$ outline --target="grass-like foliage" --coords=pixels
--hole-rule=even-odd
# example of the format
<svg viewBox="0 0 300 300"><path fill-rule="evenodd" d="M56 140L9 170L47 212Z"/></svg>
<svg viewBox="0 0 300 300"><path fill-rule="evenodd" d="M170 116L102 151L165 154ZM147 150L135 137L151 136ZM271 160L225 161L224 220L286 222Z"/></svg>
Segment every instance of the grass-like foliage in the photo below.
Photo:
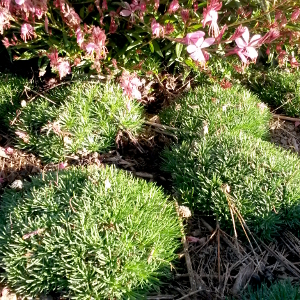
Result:
<svg viewBox="0 0 300 300"><path fill-rule="evenodd" d="M81 168L60 172L57 180L55 173L46 175L44 179L40 178L32 178L32 182L26 183L23 190L19 191L7 189L3 196L0 217L2 223L0 233L0 265L3 270L1 275L14 290L25 296L35 296L52 291L57 291L74 299L142 299L148 291L159 286L161 278L170 274L171 262L175 257L175 251L180 243L180 227L175 208L166 198L161 189L142 180L137 180L123 171L118 171L114 168L108 167L101 169L91 167L87 169Z"/></svg>
<svg viewBox="0 0 300 300"><path fill-rule="evenodd" d="M268 125L270 118L270 114L268 109L262 107L259 99L246 89L238 85L234 85L229 89L223 89L217 84L212 85L204 85L185 95L168 108L163 111L160 116L163 124L179 128L179 132L183 134L189 134L192 136L203 134L203 129L207 123L208 129L208 136L217 133L221 134L228 130L237 132L242 131L257 137L268 137Z"/></svg>
<svg viewBox="0 0 300 300"><path fill-rule="evenodd" d="M242 297L243 300L296 300L300 300L300 291L299 284L293 285L290 281L286 280L287 281L280 281L269 286L265 284L263 284L259 287L255 289L254 288L250 288L246 291Z"/></svg>
<svg viewBox="0 0 300 300"><path fill-rule="evenodd" d="M122 93L121 89L113 85L103 85L99 83L76 83L68 87L64 86L51 91L46 98L40 98L33 102L23 109L15 129L27 135L17 139L17 143L21 148L30 150L37 153L46 161L51 161L56 162L65 159L66 156L78 153L80 151L86 151L90 152L95 151L103 152L108 150L114 145L117 134L120 130L128 133L131 138L141 129L143 121L142 116L142 109L141 105L134 101L126 98Z"/></svg>
<svg viewBox="0 0 300 300"><path fill-rule="evenodd" d="M21 101L20 97L24 89L25 84L29 85L29 80L24 78L9 74L0 73L0 125L7 127L9 126L9 118L12 118L17 109L21 108Z"/></svg>
<svg viewBox="0 0 300 300"><path fill-rule="evenodd" d="M232 134L226 134L191 142L185 142L180 146L175 146L170 150L164 151L164 170L172 174L174 190L182 202L187 202L193 208L206 214L211 214L217 218L223 228L233 228L231 213L235 215L235 223L240 224L238 214L239 212L253 233L257 233L263 239L268 240L277 235L284 229L298 230L300 223L300 162L298 157L279 148L268 142L243 134L238 135Z"/></svg>
<svg viewBox="0 0 300 300"><path fill-rule="evenodd" d="M280 107L280 111L284 112L286 115L300 117L300 72L296 71L292 73L286 71L274 70L270 70L265 73L259 72L254 72L250 77L250 81L249 86L262 100L270 105L275 109Z"/></svg>

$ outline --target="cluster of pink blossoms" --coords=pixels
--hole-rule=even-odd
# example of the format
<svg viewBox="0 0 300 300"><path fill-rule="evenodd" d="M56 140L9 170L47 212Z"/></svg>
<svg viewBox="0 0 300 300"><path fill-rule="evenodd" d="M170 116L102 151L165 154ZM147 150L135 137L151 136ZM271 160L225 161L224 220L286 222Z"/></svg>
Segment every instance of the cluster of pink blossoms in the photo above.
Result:
<svg viewBox="0 0 300 300"><path fill-rule="evenodd" d="M135 73L133 74L131 74L127 71L123 71L122 75L120 78L120 84L123 90L124 94L125 94L130 98L134 98L140 100L141 98L141 93L138 89L142 84L140 80L136 75Z"/></svg>
<svg viewBox="0 0 300 300"><path fill-rule="evenodd" d="M48 57L50 60L50 66L54 69L58 71L60 78L60 79L64 77L71 72L71 68L69 63L67 60L60 57L58 57L58 53L56 49L52 49L54 50L49 54L48 53Z"/></svg>

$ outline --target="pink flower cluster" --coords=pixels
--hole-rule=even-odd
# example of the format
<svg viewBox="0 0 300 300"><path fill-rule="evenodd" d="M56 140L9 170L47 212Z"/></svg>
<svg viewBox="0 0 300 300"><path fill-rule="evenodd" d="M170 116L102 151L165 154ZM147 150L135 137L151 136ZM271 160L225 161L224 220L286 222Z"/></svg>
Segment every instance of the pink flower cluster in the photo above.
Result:
<svg viewBox="0 0 300 300"><path fill-rule="evenodd" d="M58 58L58 54L57 49L53 49L51 53L47 55L50 60L50 65L54 70L58 71L60 78L61 79L71 72L71 69L70 64L66 59L59 57Z"/></svg>
<svg viewBox="0 0 300 300"><path fill-rule="evenodd" d="M135 73L131 74L127 71L123 71L122 75L120 78L120 84L123 90L124 94L125 94L130 98L134 98L140 100L141 98L141 93L138 89L142 84L140 80Z"/></svg>

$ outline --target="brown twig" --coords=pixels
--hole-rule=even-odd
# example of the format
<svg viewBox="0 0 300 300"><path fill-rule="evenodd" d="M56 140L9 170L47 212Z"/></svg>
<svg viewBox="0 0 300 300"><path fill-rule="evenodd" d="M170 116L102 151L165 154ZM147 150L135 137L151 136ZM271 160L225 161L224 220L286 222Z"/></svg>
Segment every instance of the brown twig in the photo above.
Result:
<svg viewBox="0 0 300 300"><path fill-rule="evenodd" d="M277 114L273 114L273 118L275 119L279 119L284 120L295 122L300 122L300 118L295 118L282 115Z"/></svg>
<svg viewBox="0 0 300 300"><path fill-rule="evenodd" d="M187 298L193 295L195 295L203 290L200 288L198 290L190 292L190 293L176 300L182 300Z"/></svg>
<svg viewBox="0 0 300 300"><path fill-rule="evenodd" d="M53 104L57 104L55 102L42 94L33 90L26 86L24 87L27 91L28 90L33 93L36 94L36 95L41 97ZM27 102L29 102L33 100L35 98L31 98L30 101Z"/></svg>
<svg viewBox="0 0 300 300"><path fill-rule="evenodd" d="M179 207L179 206L177 202L176 200L175 205L178 217L180 221L182 237L182 243L183 245L185 258L188 272L190 284L192 292L196 291L197 289L196 280L194 275L194 271L193 269L191 260L188 249L188 243L186 239L186 234L185 236L184 228L181 217L180 218Z"/></svg>

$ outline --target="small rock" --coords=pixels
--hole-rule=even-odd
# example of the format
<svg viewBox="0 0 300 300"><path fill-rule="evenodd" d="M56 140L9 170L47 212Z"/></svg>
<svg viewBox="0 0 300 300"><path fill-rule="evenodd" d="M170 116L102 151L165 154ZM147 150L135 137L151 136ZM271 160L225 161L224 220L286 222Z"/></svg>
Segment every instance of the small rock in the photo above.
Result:
<svg viewBox="0 0 300 300"><path fill-rule="evenodd" d="M20 180L15 180L11 185L10 187L13 189L20 190L23 188L23 182Z"/></svg>
<svg viewBox="0 0 300 300"><path fill-rule="evenodd" d="M178 208L178 212L180 216L184 218L188 218L192 216L192 214L189 208L185 206L179 206Z"/></svg>

